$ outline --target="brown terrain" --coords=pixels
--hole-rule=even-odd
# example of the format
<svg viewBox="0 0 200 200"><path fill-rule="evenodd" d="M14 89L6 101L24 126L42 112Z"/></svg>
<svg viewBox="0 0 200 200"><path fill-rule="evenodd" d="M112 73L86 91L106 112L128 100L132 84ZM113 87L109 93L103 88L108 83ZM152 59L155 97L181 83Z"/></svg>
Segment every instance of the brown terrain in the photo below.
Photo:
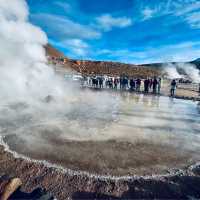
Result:
<svg viewBox="0 0 200 200"><path fill-rule="evenodd" d="M158 70L142 66L139 66L130 64L126 64L115 62L94 61L84 61L70 60L69 63L70 66L75 70L81 73L89 75L93 74L102 75L119 76L124 74L130 77L139 78L137 77L144 78L162 75L160 70Z"/></svg>
<svg viewBox="0 0 200 200"><path fill-rule="evenodd" d="M48 56L53 57L59 58L60 57L64 57L64 54L59 51L52 46L52 45L49 44L44 47Z"/></svg>
<svg viewBox="0 0 200 200"><path fill-rule="evenodd" d="M200 169L199 165L192 167L187 167L182 170L174 169L167 171L165 176L134 176L123 178L117 178L88 175L90 174L76 172L59 168L51 167L41 162L37 162L29 159L19 158L5 150L6 149L0 145L0 195L2 191L2 186L1 182L9 177L18 177L22 180L22 185L20 188L20 192L31 192L36 188L40 187L46 190L59 200L74 199L200 199ZM114 75L118 76L124 74L129 76L145 78L159 75L162 73L160 68L145 66L139 66L127 64L98 61L80 61L67 59L64 62L64 67L73 69L84 74L100 74ZM45 47L48 55L56 59L65 58L64 55L55 49L50 45ZM186 90L183 88L178 91L181 98L196 98L198 94L191 89ZM173 149L171 149L172 162L172 166L179 161L177 160L173 160ZM165 153L165 149L163 149L163 156ZM168 91L168 86L164 90ZM25 198L28 199L37 199L35 198ZM76 144L80 146L85 144ZM155 158L152 158L152 164ZM124 148L128 148L126 144ZM15 198L19 200L23 198Z"/></svg>
<svg viewBox="0 0 200 200"><path fill-rule="evenodd" d="M115 76L126 75L131 77L138 78L138 77L143 78L157 76L161 75L161 70L157 67L141 66L139 66L131 64L125 64L117 62L96 61L78 60L73 60L66 57L61 53L50 45L47 45L45 48L48 56L49 56L58 62L60 58L61 63L65 58L64 67L69 68L86 75L108 75Z"/></svg>

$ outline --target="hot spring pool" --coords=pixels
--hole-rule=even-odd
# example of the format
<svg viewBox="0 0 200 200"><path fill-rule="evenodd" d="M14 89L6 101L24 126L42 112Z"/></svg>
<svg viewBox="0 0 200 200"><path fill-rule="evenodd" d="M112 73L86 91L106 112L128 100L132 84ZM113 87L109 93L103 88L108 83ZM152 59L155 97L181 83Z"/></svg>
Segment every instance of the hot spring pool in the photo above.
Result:
<svg viewBox="0 0 200 200"><path fill-rule="evenodd" d="M80 93L78 98L67 99L66 102L61 105L55 102L36 104L10 102L9 105L1 105L0 110L0 133L4 141L11 150L34 159L41 160L45 160L53 164L57 164L69 169L103 175L123 176L136 174L141 175L159 174L164 173L169 169L176 168L182 168L200 161L200 117L199 108L196 102L173 99L165 97L140 95L127 93L117 94L118 93L96 92L89 91Z"/></svg>

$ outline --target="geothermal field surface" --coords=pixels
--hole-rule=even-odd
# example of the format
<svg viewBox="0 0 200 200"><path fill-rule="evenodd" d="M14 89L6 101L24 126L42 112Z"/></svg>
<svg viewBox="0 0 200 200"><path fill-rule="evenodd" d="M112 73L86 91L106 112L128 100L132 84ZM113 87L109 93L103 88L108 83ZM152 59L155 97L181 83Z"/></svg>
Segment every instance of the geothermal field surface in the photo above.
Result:
<svg viewBox="0 0 200 200"><path fill-rule="evenodd" d="M47 161L51 164L55 164L71 170L89 172L87 173L110 176L126 176L135 174L140 175L162 174L171 169L178 168L182 168L200 161L200 118L199 107L196 102L173 99L166 97L134 94L128 93L103 92L83 90L77 96L67 98L62 103L58 103L53 99L47 102L35 103L11 102L0 107L0 133L3 140L12 151L30 158L43 161Z"/></svg>

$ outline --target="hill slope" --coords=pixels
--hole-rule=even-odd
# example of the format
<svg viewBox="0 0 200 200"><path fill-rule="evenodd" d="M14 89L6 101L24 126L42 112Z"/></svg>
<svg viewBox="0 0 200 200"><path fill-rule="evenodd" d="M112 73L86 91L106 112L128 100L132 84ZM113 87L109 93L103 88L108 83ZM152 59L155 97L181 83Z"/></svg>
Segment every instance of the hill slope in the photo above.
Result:
<svg viewBox="0 0 200 200"><path fill-rule="evenodd" d="M55 57L59 58L60 57L64 57L64 54L59 51L60 50L55 49L52 45L48 44L44 47L46 51L46 54L51 57Z"/></svg>
<svg viewBox="0 0 200 200"><path fill-rule="evenodd" d="M87 75L91 74L95 74L102 75L102 74L106 75L119 76L124 74L130 76L137 78L137 77L144 78L149 77L158 76L164 73L163 70L162 65L163 67L164 63L157 63L140 65L128 64L121 63L117 62L99 61L78 60L75 60L69 59L62 53L49 44L45 47L48 56L56 58L67 58L64 67L73 69L74 70L83 74L87 74ZM200 70L200 59L187 63L190 63L195 64Z"/></svg>

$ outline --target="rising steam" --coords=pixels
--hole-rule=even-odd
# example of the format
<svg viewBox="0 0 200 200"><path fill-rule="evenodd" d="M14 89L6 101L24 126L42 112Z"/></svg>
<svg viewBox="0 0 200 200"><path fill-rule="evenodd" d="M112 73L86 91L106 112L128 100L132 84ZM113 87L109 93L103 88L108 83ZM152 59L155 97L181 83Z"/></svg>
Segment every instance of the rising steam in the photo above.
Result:
<svg viewBox="0 0 200 200"><path fill-rule="evenodd" d="M28 130L32 126L42 126L45 133L49 133L48 129L55 128L63 134L67 132L71 139L75 135L79 135L79 133L86 132L90 129L92 134L95 130L91 128L98 123L97 117L103 121L109 120L113 121L113 111L117 106L117 102L115 97L111 97L106 94L101 98L102 93L93 93L87 90L81 91L77 85L66 81L61 77L54 73L53 67L47 65L47 61L44 48L48 41L45 33L39 28L29 23L28 18L28 6L25 0L11 0L13 1L0 0L0 85L0 113L5 113L0 115L0 133L22 134ZM45 99L50 96L51 101L47 103ZM83 128L84 123L87 124L85 131ZM65 122L63 126L63 121ZM25 137L30 137L30 135Z"/></svg>
<svg viewBox="0 0 200 200"><path fill-rule="evenodd" d="M175 65L171 63L168 63L163 66L163 67L166 72L167 73L169 78L172 79L176 79L181 78L183 77L179 74Z"/></svg>
<svg viewBox="0 0 200 200"><path fill-rule="evenodd" d="M172 79L179 79L184 77L183 74L187 75L187 77L193 81L195 83L200 83L200 72L196 67L195 65L188 63L174 63L176 64L170 63L166 63L168 64L163 65L164 70L167 72L169 78ZM178 72L181 70L183 73Z"/></svg>
<svg viewBox="0 0 200 200"><path fill-rule="evenodd" d="M46 64L47 60L46 61L45 51L43 46L47 44L47 37L45 33L39 28L33 25L28 22L28 7L25 0L14 0L10 1L2 0L0 2L0 47L1 45L0 54L0 98L3 98L4 101L16 99L16 98L28 100L29 99L39 99L51 94L52 95L58 96L62 95L63 90L63 86L61 80L55 76L53 69Z"/></svg>

